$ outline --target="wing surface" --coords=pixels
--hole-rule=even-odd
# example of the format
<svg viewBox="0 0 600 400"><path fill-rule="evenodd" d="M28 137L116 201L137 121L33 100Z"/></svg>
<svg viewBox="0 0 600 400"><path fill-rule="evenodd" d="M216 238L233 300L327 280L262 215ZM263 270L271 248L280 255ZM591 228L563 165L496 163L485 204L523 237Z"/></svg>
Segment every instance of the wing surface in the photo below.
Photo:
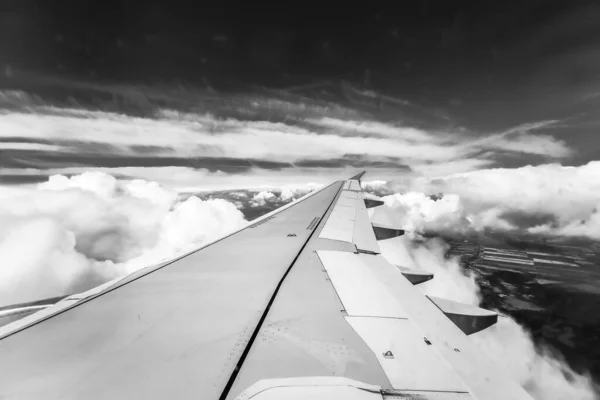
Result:
<svg viewBox="0 0 600 400"><path fill-rule="evenodd" d="M256 387L272 389L262 394L270 393L290 396L290 387L302 388L317 377L329 377L329 381L314 383L331 389L345 384L349 387L361 387L353 383L342 383L337 377L378 387L379 398L444 399L531 399L527 393L477 349L461 328L470 333L488 326L496 320L494 314L487 311L425 296L410 282L419 283L432 278L424 272L402 270L391 264L381 255L358 180L352 179L344 183L334 205L301 254L283 283L236 378L227 399L262 398ZM403 234L402 230L388 223L385 228L391 236ZM360 397L373 388L362 387L355 398ZM286 391L277 387L286 384Z"/></svg>
<svg viewBox="0 0 600 400"><path fill-rule="evenodd" d="M397 226L372 224L367 209L377 203L364 200L358 175L349 180L338 182L262 218L243 229L183 257L109 283L86 294L65 299L56 305L0 329L0 397L10 399L148 398L251 399L316 399L337 398L360 399L530 399L526 392L480 352L465 334L485 328L495 321L495 314L424 295L414 285L432 278L431 274L394 267L381 254L376 238L397 236L404 232Z"/></svg>
<svg viewBox="0 0 600 400"><path fill-rule="evenodd" d="M178 259L127 277L81 299L66 299L44 310L41 320L34 314L23 321L0 328L0 396L4 399L90 399L143 398L147 399L184 398L215 399L220 397L281 281L339 192L342 182L337 182L264 217L238 232Z"/></svg>

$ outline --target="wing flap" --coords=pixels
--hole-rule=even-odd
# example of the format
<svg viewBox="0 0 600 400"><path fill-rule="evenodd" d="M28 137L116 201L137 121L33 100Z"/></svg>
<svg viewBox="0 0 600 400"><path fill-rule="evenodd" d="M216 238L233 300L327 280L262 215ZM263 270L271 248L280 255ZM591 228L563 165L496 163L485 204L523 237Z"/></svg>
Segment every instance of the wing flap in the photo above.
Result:
<svg viewBox="0 0 600 400"><path fill-rule="evenodd" d="M359 257L395 297L407 314L409 319L420 332L424 340L435 349L461 380L470 393L476 398L493 400L514 399L531 399L521 386L496 367L453 322L444 315L442 311L408 281L397 268L378 255L348 254L348 257Z"/></svg>
<svg viewBox="0 0 600 400"><path fill-rule="evenodd" d="M456 374L444 361L434 349L424 341L422 335L411 325L411 321L407 319L363 317L345 317L348 322L367 344L376 356L395 389L416 391L423 390L453 392L468 392Z"/></svg>
<svg viewBox="0 0 600 400"><path fill-rule="evenodd" d="M343 190L335 205L332 212L329 216L324 227L320 233L319 237L321 238L342 241L352 243L355 221L356 203L356 199L343 194L347 192Z"/></svg>
<svg viewBox="0 0 600 400"><path fill-rule="evenodd" d="M362 194L358 194L356 201L355 224L354 223L353 241L359 251L361 251L373 254L378 254L381 252L373 229L371 223L363 198Z"/></svg>
<svg viewBox="0 0 600 400"><path fill-rule="evenodd" d="M427 296L449 319L467 335L481 331L493 325L497 322L498 316L496 313L482 308L452 301L447 299L430 296Z"/></svg>
<svg viewBox="0 0 600 400"><path fill-rule="evenodd" d="M407 318L406 314L399 303L390 295L383 284L369 271L367 266L355 257L347 257L348 253L336 251L317 251L320 260L346 311L349 316L372 316L394 318Z"/></svg>

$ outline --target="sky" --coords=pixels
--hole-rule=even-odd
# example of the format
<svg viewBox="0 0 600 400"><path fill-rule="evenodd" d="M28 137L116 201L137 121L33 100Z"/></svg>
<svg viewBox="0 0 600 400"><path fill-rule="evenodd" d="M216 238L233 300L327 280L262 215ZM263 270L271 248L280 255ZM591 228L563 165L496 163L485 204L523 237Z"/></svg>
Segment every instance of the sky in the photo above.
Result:
<svg viewBox="0 0 600 400"><path fill-rule="evenodd" d="M249 219L318 187L366 170L365 188L403 216L403 222L421 233L474 233L488 229L531 235L597 240L600 229L600 168L595 107L600 100L598 53L600 7L593 2L418 1L393 7L374 5L335 7L237 5L226 3L198 10L193 2L61 2L28 1L4 2L0 7L0 198L6 202L25 193L46 199L46 185L73 180L85 190L113 178L126 186L135 180L181 196L226 200Z"/></svg>
<svg viewBox="0 0 600 400"><path fill-rule="evenodd" d="M552 163L576 166L598 159L596 108L600 99L598 39L600 32L596 22L600 9L594 2L562 2L424 1L390 7L367 5L348 7L269 6L224 4L199 10L190 2L62 2L29 1L4 2L0 11L0 132L1 182L8 185L43 181L54 172L71 174L98 167L118 176L156 179L179 190L197 190L254 185L315 182L320 184L367 169L373 179L446 175L488 168L511 168Z"/></svg>
<svg viewBox="0 0 600 400"><path fill-rule="evenodd" d="M78 292L195 249L241 227L257 217L332 182L366 170L363 190L386 203L380 211L412 233L397 242L381 244L390 261L433 271L438 278L424 292L478 305L480 292L472 276L463 274L455 260L443 260L444 243L421 237L430 234L462 235L490 231L597 244L600 235L600 117L600 5L592 1L474 1L420 0L387 6L369 3L337 5L299 3L274 5L226 2L203 7L192 1L70 1L21 0L0 2L0 258L0 306ZM595 398L587 374L574 374L562 360L539 350L519 324L508 319L480 341L538 399Z"/></svg>
<svg viewBox="0 0 600 400"><path fill-rule="evenodd" d="M366 171L365 188L404 216L403 222L421 233L468 233L492 230L548 237L599 239L600 225L600 168L595 107L600 100L597 45L600 31L594 22L600 14L600 7L593 2L565 2L422 1L393 7L374 5L335 7L237 5L226 3L199 10L193 2L48 2L34 0L2 3L0 10L0 197L7 204L25 192L44 200L48 185L70 182L65 188L87 190L115 178L112 188L138 181L178 195L170 204L195 195L202 200L219 199L230 202L247 220L323 185Z"/></svg>

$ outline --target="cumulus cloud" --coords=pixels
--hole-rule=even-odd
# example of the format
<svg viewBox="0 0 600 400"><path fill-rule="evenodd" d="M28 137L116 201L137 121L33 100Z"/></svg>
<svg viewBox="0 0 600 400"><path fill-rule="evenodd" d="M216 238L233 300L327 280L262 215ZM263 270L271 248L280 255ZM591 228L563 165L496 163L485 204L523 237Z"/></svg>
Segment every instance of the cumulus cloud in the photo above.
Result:
<svg viewBox="0 0 600 400"><path fill-rule="evenodd" d="M408 183L380 182L364 185L365 189L381 196L386 205L399 211L407 228L421 233L430 232L464 233L489 229L537 234L586 237L594 239L600 239L600 162L594 161L582 166L572 167L550 164L510 169L490 169L429 179L418 179ZM402 193L386 194L400 189Z"/></svg>
<svg viewBox="0 0 600 400"><path fill-rule="evenodd" d="M389 186L387 181L381 180L374 180L372 181L361 181L361 185L364 193L368 195L381 196L392 194L395 192Z"/></svg>
<svg viewBox="0 0 600 400"><path fill-rule="evenodd" d="M444 298L472 305L479 305L480 299L479 288L475 281L475 276L463 270L454 259L445 259L446 245L441 239L432 239L424 240L413 233L396 238L380 241L379 245L383 256L392 263L404 268L425 270L434 274L435 278L418 286L425 294Z"/></svg>
<svg viewBox="0 0 600 400"><path fill-rule="evenodd" d="M302 196L303 195L299 195L298 191L291 188L284 188L281 193L280 197L282 201L288 201Z"/></svg>
<svg viewBox="0 0 600 400"><path fill-rule="evenodd" d="M547 348L536 348L529 333L517 323L508 317L501 317L495 326L469 336L485 353L505 371L515 379L537 400L560 400L568 398L587 400L597 399L591 378L586 374L575 373L562 358ZM394 264L409 268L422 269L434 273L434 280L416 286L426 294L474 305L479 305L479 288L473 275L463 270L455 259L446 259L444 255L448 247L441 239L425 239L415 234L378 242L384 257Z"/></svg>
<svg viewBox="0 0 600 400"><path fill-rule="evenodd" d="M278 206L302 197L316 189L320 188L322 185L311 183L308 184L291 186L284 186L270 189L273 191L265 190L260 191L253 196L249 203L251 207L263 207L267 205L273 205Z"/></svg>
<svg viewBox="0 0 600 400"><path fill-rule="evenodd" d="M536 348L530 334L514 320L508 317L501 317L496 325L470 336L478 346L490 356L502 369L510 374L515 379L537 400L554 400L569 399L594 400L598 398L589 374L579 374L573 371L560 355L544 347Z"/></svg>
<svg viewBox="0 0 600 400"><path fill-rule="evenodd" d="M251 206L256 207L260 206L264 206L268 203L276 202L278 198L278 196L268 191L262 191L254 195L251 201Z"/></svg>
<svg viewBox="0 0 600 400"><path fill-rule="evenodd" d="M403 180L396 182L364 182L363 188L384 201L386 206L369 210L374 219L401 226L410 231L406 236L379 242L383 255L395 264L407 267L424 269L434 273L435 279L418 287L427 294L475 305L479 303L479 290L473 275L462 270L456 260L443 258L448 247L439 239L423 239L421 233L465 233L489 229L571 236L583 236L597 240L600 229L598 214L600 207L600 161L577 167L568 167L552 164L511 169L492 169L452 175L430 179ZM579 374L573 371L561 356L547 348L535 346L529 333L511 318L504 317L493 327L470 337L496 362L522 384L535 399L553 400L566 398L597 399L589 374Z"/></svg>
<svg viewBox="0 0 600 400"><path fill-rule="evenodd" d="M181 202L176 193L163 188L156 183L139 180L119 181L113 177L99 172L89 172L74 177L54 176L47 181L33 188L3 189L0 198L0 256L3 261L0 267L0 305L29 301L86 290L103 282L146 266L153 265L205 244L218 237L243 226L246 222L241 212L232 203L219 199L203 201L193 196Z"/></svg>
<svg viewBox="0 0 600 400"><path fill-rule="evenodd" d="M286 202L290 200L295 200L302 197L315 190L317 190L324 186L324 185L316 183L307 183L305 184L285 185L278 188L280 192L279 197L282 201Z"/></svg>

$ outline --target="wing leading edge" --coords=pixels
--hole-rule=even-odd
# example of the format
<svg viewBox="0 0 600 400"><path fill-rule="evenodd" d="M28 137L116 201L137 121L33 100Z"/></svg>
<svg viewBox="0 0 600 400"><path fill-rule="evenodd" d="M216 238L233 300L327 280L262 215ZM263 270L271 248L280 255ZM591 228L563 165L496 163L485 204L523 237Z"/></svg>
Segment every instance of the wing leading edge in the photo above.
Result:
<svg viewBox="0 0 600 400"><path fill-rule="evenodd" d="M11 330L8 324L0 344L0 397L25 399L136 398L188 398L215 399L221 396L243 353L282 279L314 231L316 221L321 219L334 200L342 182L333 184L257 221L229 236L174 261L130 276L104 290L53 313L48 308L44 318Z"/></svg>
<svg viewBox="0 0 600 400"><path fill-rule="evenodd" d="M464 318L464 310L441 299L427 298L412 285L432 278L415 271L402 271L382 258L359 182L364 172L348 180L338 182L263 217L239 231L177 259L137 273L68 302L32 315L23 321L0 328L0 394L6 398L35 399L164 397L214 399L329 398L380 399L404 396L426 399L530 399L526 392L481 354L449 316Z"/></svg>

